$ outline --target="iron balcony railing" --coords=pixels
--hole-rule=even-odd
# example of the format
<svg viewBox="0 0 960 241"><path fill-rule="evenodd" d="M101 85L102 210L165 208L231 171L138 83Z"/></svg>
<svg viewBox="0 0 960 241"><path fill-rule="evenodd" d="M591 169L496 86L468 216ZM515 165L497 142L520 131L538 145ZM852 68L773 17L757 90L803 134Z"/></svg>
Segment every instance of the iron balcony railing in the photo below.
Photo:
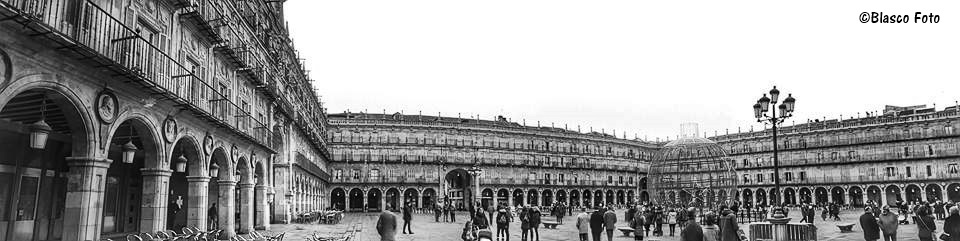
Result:
<svg viewBox="0 0 960 241"><path fill-rule="evenodd" d="M7 19L17 19L38 33L63 44L59 49L69 50L92 61L101 63L100 67L106 68L132 80L141 85L155 95L175 102L179 107L192 110L198 116L221 126L233 129L241 136L249 139L265 147L271 148L271 133L267 126L233 101L230 96L225 95L226 87L215 87L211 80L202 79L192 70L185 67L154 44L155 39L149 39L125 24L91 1L61 0L0 0L0 8Z"/></svg>

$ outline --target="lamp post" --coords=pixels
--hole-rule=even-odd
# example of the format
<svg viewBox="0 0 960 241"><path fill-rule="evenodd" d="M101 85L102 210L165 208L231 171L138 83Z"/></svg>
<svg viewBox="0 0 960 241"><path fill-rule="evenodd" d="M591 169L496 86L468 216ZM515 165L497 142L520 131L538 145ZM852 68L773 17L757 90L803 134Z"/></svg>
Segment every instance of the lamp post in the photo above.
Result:
<svg viewBox="0 0 960 241"><path fill-rule="evenodd" d="M479 181L480 179L480 175L482 175L483 171L479 166L479 163L475 163L468 171L474 179L475 189L473 195L473 204L477 204L480 203L479 195L480 185ZM478 207L474 207L474 209L476 208Z"/></svg>
<svg viewBox="0 0 960 241"><path fill-rule="evenodd" d="M778 155L777 128L784 120L792 116L794 109L795 100L791 94L778 105L777 105L780 92L775 86L769 91L770 97L765 94L753 105L755 116L758 122L765 123L770 123L772 126L773 152L774 180L774 185L775 205L781 205L779 165ZM776 107L771 109L771 106ZM773 213L776 215L779 213ZM781 212L779 215L783 215Z"/></svg>

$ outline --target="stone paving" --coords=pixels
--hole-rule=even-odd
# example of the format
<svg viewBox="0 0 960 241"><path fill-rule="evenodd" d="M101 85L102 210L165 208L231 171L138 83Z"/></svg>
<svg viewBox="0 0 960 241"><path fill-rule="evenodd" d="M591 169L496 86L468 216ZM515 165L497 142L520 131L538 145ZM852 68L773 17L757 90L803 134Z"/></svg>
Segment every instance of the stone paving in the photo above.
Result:
<svg viewBox="0 0 960 241"><path fill-rule="evenodd" d="M364 241L375 241L380 239L375 229L378 213L347 213L340 224L273 224L270 232L286 232L284 241L302 241L315 232L327 236L335 236L344 232L358 223L363 227L355 240ZM456 223L444 222L435 222L432 215L420 214L414 216L412 226L413 234L398 234L396 239L402 241L421 240L455 241L460 239L460 233L466 220L465 212L458 214ZM860 213L858 208L841 212L841 221L823 221L819 216L815 223L818 229L818 240L862 240L862 232L857 221ZM556 229L548 229L540 228L540 240L579 240L575 226L575 217L564 217L563 224ZM897 240L918 240L916 223L907 225L901 225ZM519 222L514 222L510 224L511 240L520 241ZM840 233L835 224L840 223L857 223L852 232ZM675 237L646 237L645 240L651 240L674 241L679 240L679 226ZM633 237L625 237L619 232L615 232L614 241L620 241L633 240ZM618 226L627 226L626 222L621 224L625 210L618 210ZM797 214L798 212L792 210L791 214L792 222L796 222L801 219ZM942 230L943 221L937 220L937 230ZM668 226L664 224L664 232L669 234ZM544 220L554 221L555 218L544 217ZM746 229L747 225L741 224L742 229ZM398 221L398 225L402 225L402 221ZM601 239L606 241L606 236Z"/></svg>

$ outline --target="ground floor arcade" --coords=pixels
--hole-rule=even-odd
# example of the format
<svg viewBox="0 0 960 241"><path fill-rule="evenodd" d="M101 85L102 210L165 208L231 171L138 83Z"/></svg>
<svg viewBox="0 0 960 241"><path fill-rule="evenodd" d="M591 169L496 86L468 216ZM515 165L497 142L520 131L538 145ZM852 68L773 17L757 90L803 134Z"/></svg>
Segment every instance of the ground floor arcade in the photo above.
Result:
<svg viewBox="0 0 960 241"><path fill-rule="evenodd" d="M886 205L893 205L899 201L912 202L924 202L947 201L956 202L960 201L960 182L947 182L911 183L889 184L840 185L828 186L785 186L780 193L784 202L789 204L812 203L816 204L825 203L833 203L857 206L863 205L869 200ZM746 187L740 189L737 199L747 203L765 205L773 203L776 198L776 191L771 187Z"/></svg>
<svg viewBox="0 0 960 241"><path fill-rule="evenodd" d="M333 184L329 194L329 208L354 212L372 212L384 210L399 210L404 204L409 204L418 209L433 209L435 205L448 203L457 209L464 209L463 205L457 205L458 201L462 202L464 196L458 197L452 195L459 189L447 189L448 195L442 195L443 191L436 185L430 186L383 186L379 187L363 186L346 186ZM641 191L640 195L636 196L636 190L622 188L618 189L596 188L568 189L549 189L526 187L480 187L480 198L482 207L488 207L492 205L507 205L550 206L560 203L570 206L578 206L591 207L597 205L625 205L639 201L647 201L649 196L645 191ZM466 200L473 199L469 195Z"/></svg>

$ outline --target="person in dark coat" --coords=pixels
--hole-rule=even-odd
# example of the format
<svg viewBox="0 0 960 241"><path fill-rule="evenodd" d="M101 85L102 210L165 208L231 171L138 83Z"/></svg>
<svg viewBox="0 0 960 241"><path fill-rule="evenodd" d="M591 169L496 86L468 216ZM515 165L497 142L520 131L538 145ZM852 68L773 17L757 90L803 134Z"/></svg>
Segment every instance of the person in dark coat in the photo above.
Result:
<svg viewBox="0 0 960 241"><path fill-rule="evenodd" d="M520 212L519 217L521 221L521 228L522 234L521 239L522 241L526 241L530 227L530 223L529 208L525 207L523 208L522 208Z"/></svg>
<svg viewBox="0 0 960 241"><path fill-rule="evenodd" d="M509 241L509 223L511 222L512 216L508 212L506 208L501 206L497 211L496 217L497 233L496 237L499 241L502 235L506 241Z"/></svg>
<svg viewBox="0 0 960 241"><path fill-rule="evenodd" d="M680 236L682 241L700 241L704 240L703 230L701 226L696 222L696 210L688 210L687 212L688 216L688 220L690 220L684 227L681 231Z"/></svg>
<svg viewBox="0 0 960 241"><path fill-rule="evenodd" d="M474 218L473 222L475 226L476 225L478 229L487 229L489 226L489 221L487 217L488 216L483 209L478 207L476 211L475 210L473 219Z"/></svg>
<svg viewBox="0 0 960 241"><path fill-rule="evenodd" d="M934 241L934 235L936 232L936 224L933 217L928 209L924 208L919 208L916 213L916 216L913 217L916 224L918 228L918 238L922 241Z"/></svg>
<svg viewBox="0 0 960 241"><path fill-rule="evenodd" d="M540 208L534 207L533 207L531 212L528 213L530 217L530 240L533 241L533 240L539 241L539 225L541 224L541 220L542 214L539 209ZM534 239L534 235L537 237Z"/></svg>
<svg viewBox="0 0 960 241"><path fill-rule="evenodd" d="M949 213L945 220L944 225L944 232L950 235L950 241L960 241L960 210L955 205L947 212Z"/></svg>
<svg viewBox="0 0 960 241"><path fill-rule="evenodd" d="M736 215L729 209L725 207L722 207L721 216L718 223L720 230L721 237L720 240L723 241L740 241L739 228L736 219Z"/></svg>
<svg viewBox="0 0 960 241"><path fill-rule="evenodd" d="M408 231L410 233L408 234L413 234L410 223L411 223L412 217L412 208L410 204L408 202L402 209L403 226L402 231L405 235Z"/></svg>
<svg viewBox="0 0 960 241"><path fill-rule="evenodd" d="M880 227L878 221L872 212L872 208L868 207L865 210L864 214L861 215L859 219L860 225L864 233L864 240L869 241L875 241L880 239Z"/></svg>
<svg viewBox="0 0 960 241"><path fill-rule="evenodd" d="M601 208L593 212L590 219L590 227L591 235L594 241L601 241L601 235L603 231L604 219L603 215L605 210Z"/></svg>

